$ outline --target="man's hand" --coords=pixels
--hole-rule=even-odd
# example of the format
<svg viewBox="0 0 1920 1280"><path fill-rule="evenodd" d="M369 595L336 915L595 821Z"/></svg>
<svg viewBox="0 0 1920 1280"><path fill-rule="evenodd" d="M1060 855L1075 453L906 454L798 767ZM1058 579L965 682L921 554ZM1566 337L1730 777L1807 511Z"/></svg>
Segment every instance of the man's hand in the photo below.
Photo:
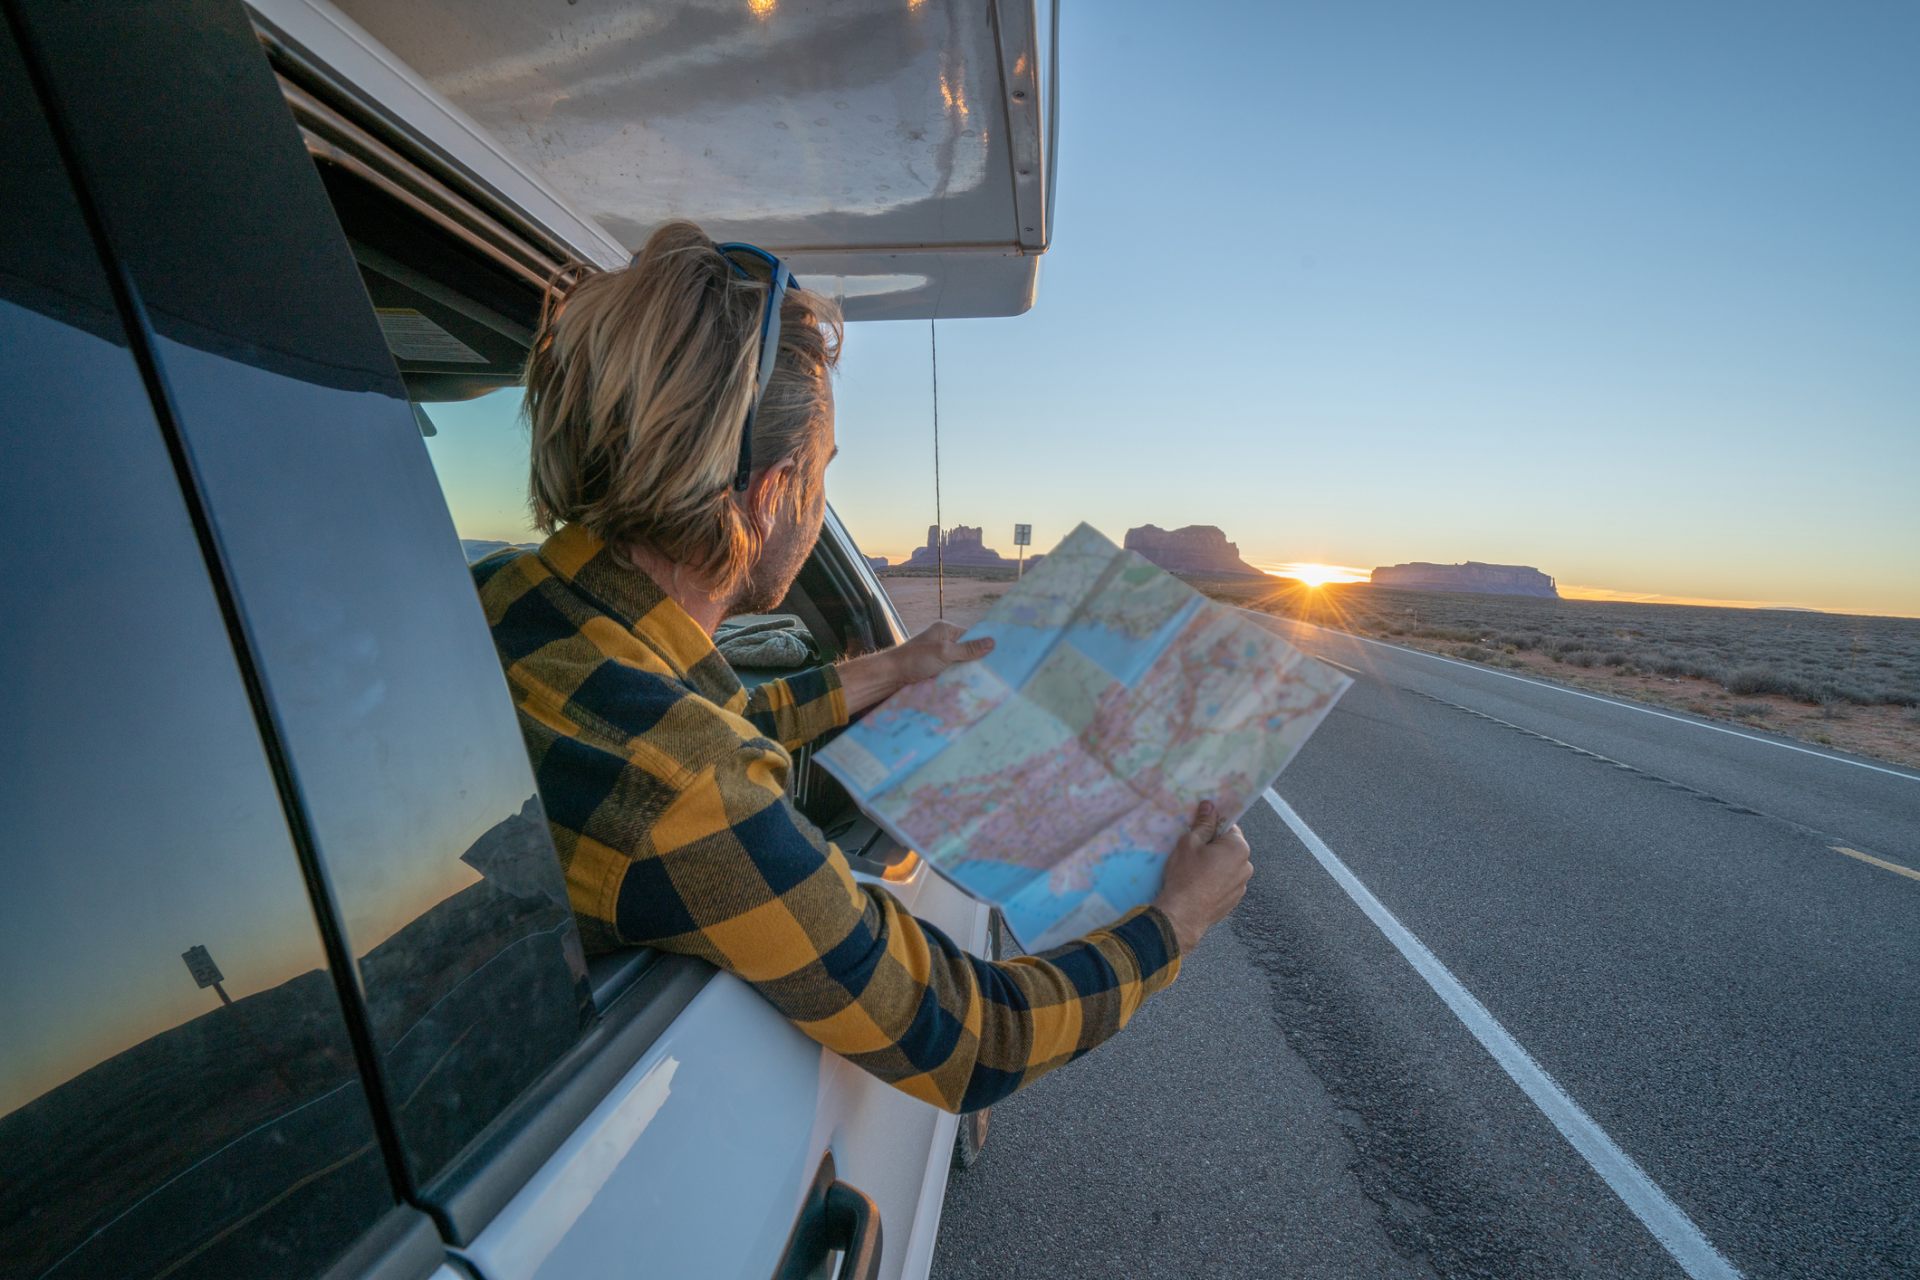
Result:
<svg viewBox="0 0 1920 1280"><path fill-rule="evenodd" d="M1201 803L1190 831L1180 838L1167 862L1162 886L1154 902L1170 920L1182 955L1193 950L1207 930L1225 918L1243 898L1252 873L1249 845L1237 825L1220 830L1218 813L1211 801Z"/></svg>
<svg viewBox="0 0 1920 1280"><path fill-rule="evenodd" d="M899 687L932 678L957 663L979 659L991 652L995 644L990 637L961 642L962 629L954 624L939 620L889 653L895 661Z"/></svg>
<svg viewBox="0 0 1920 1280"><path fill-rule="evenodd" d="M962 628L940 620L897 647L842 663L838 668L850 717L881 701L903 686L934 677L957 663L976 660L991 652L995 643L989 638L961 642Z"/></svg>

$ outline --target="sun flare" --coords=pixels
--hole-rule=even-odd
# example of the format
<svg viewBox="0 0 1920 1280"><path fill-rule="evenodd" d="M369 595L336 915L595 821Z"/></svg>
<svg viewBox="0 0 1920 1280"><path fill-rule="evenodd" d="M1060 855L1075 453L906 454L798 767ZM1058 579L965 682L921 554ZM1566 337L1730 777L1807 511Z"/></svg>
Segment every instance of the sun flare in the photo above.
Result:
<svg viewBox="0 0 1920 1280"><path fill-rule="evenodd" d="M1367 571L1352 567L1310 562L1290 562L1266 566L1264 571L1273 576L1295 580L1311 588L1317 588L1330 584L1363 583L1369 581L1370 575Z"/></svg>

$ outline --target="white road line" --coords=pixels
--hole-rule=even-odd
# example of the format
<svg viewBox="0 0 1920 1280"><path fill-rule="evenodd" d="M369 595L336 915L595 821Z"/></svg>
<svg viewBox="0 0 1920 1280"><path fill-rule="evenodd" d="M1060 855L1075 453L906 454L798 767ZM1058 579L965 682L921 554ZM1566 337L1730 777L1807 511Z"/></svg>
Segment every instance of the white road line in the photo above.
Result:
<svg viewBox="0 0 1920 1280"><path fill-rule="evenodd" d="M1693 1280L1740 1280L1741 1273L1709 1242L1687 1214L1606 1134L1429 950L1365 886L1277 793L1270 789L1263 796L1273 810L1514 1081Z"/></svg>
<svg viewBox="0 0 1920 1280"><path fill-rule="evenodd" d="M1480 664L1448 658L1420 650L1376 640L1294 619L1242 609L1257 616L1306 627L1332 635L1514 681L1542 689L1598 702L1614 707L1651 715L1678 723L1834 762L1870 770L1912 782L1920 782L1920 775L1850 759L1650 708L1492 669ZM1333 661L1320 656L1321 661Z"/></svg>

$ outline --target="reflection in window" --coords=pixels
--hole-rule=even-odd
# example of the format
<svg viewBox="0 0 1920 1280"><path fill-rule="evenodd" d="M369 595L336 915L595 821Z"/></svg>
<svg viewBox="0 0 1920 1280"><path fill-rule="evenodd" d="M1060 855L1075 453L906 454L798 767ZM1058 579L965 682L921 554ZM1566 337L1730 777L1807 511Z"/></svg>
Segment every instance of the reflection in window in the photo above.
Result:
<svg viewBox="0 0 1920 1280"><path fill-rule="evenodd" d="M113 313L102 288L91 334L0 297L0 381L11 397L7 467L0 469L0 509L60 554L25 556L0 580L1 719L9 743L0 781L0 847L7 849L7 888L0 911L0 1257L7 1275L298 1277L320 1272L393 1202L337 998L258 731L174 476L129 352L106 339ZM94 280L70 262L61 269L67 311Z"/></svg>

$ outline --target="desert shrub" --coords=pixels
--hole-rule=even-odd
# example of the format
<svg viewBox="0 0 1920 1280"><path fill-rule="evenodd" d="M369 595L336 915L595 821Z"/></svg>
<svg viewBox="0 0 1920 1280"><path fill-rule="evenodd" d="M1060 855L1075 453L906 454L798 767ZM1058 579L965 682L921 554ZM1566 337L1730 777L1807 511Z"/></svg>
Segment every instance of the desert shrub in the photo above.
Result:
<svg viewBox="0 0 1920 1280"><path fill-rule="evenodd" d="M1617 650L1613 650L1606 653L1602 659L1606 665L1616 667L1624 666L1631 661L1630 655Z"/></svg>
<svg viewBox="0 0 1920 1280"><path fill-rule="evenodd" d="M1261 600L1259 607L1352 628L1370 625L1403 642L1409 636L1445 655L1453 645L1487 641L1473 659L1500 665L1508 645L1518 654L1538 653L1566 661L1566 655L1587 652L1621 670L1628 664L1610 661L1622 652L1639 671L1727 686L1729 677L1757 667L1771 674L1762 684L1814 707L1830 685L1853 690L1878 705L1920 709L1920 621L1616 602L1553 601L1398 590L1361 585L1325 588L1313 598L1303 591ZM1331 600L1342 606L1338 617L1322 606ZM1905 730L1907 715L1897 717Z"/></svg>
<svg viewBox="0 0 1920 1280"><path fill-rule="evenodd" d="M1625 676L1633 676L1641 674L1639 668L1631 663L1624 663L1618 669L1618 674Z"/></svg>
<svg viewBox="0 0 1920 1280"><path fill-rule="evenodd" d="M1483 662L1487 661L1489 656L1488 652L1475 644L1459 643L1452 646L1449 651L1451 656L1468 661Z"/></svg>
<svg viewBox="0 0 1920 1280"><path fill-rule="evenodd" d="M1767 704L1747 702L1733 703L1728 709L1733 715L1745 718L1762 718L1769 714L1771 709Z"/></svg>
<svg viewBox="0 0 1920 1280"><path fill-rule="evenodd" d="M1584 649L1569 652L1564 655L1562 660L1571 665L1582 668L1591 668L1599 664L1599 655L1593 651Z"/></svg>
<svg viewBox="0 0 1920 1280"><path fill-rule="evenodd" d="M1796 683L1788 680L1780 675L1770 666L1762 664L1748 664L1736 668L1727 674L1723 682L1727 691L1736 695L1769 694L1792 694Z"/></svg>

